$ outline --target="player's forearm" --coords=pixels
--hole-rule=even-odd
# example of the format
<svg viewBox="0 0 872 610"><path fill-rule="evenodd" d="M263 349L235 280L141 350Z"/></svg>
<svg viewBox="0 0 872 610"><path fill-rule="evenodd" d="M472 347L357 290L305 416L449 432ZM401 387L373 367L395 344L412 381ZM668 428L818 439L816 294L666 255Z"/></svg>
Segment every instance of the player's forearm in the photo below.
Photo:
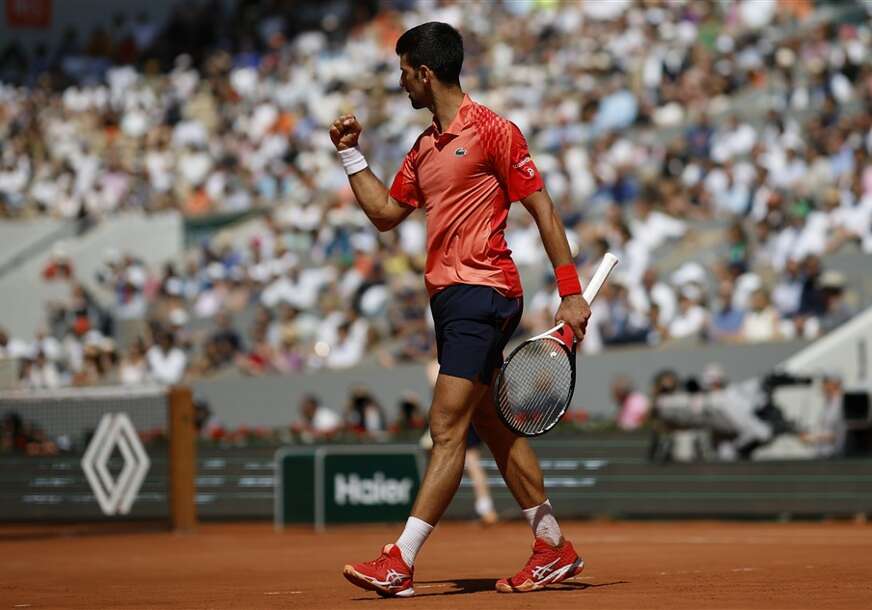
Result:
<svg viewBox="0 0 872 610"><path fill-rule="evenodd" d="M555 268L562 265L573 263L572 255L563 224L549 198L547 206L539 205L531 210L547 254L552 264Z"/></svg>
<svg viewBox="0 0 872 610"><path fill-rule="evenodd" d="M389 203L389 195L388 190L379 178L368 168L349 176L349 182L359 205L376 228L381 231L389 230L396 225L396 220L393 216L391 207Z"/></svg>

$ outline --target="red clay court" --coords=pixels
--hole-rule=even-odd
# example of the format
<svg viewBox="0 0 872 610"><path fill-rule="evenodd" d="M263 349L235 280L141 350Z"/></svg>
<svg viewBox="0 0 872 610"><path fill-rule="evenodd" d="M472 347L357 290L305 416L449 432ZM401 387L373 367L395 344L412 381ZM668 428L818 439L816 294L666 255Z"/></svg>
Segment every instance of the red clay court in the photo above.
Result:
<svg viewBox="0 0 872 610"><path fill-rule="evenodd" d="M423 609L544 608L637 609L641 608L828 609L869 609L872 598L869 558L872 547L872 527L854 523L566 522L562 527L586 559L585 572L577 579L540 592L510 595L493 592L494 581L517 570L528 557L529 528L522 522L510 522L486 530L473 523L449 522L441 523L416 563L416 598L384 600L349 585L340 574L343 563L373 558L382 543L395 539L400 526L336 527L321 535L300 527L277 534L268 523L202 525L195 534L183 535L162 532L116 533L92 525L84 536L76 527L21 526L0 528L0 553L3 557L0 608L313 608L334 610L383 606Z"/></svg>

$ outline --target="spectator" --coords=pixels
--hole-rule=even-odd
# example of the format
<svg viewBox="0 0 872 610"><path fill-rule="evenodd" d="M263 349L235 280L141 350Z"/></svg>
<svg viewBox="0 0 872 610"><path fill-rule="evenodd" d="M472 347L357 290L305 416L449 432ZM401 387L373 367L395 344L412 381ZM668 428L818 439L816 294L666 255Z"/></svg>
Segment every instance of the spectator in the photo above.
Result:
<svg viewBox="0 0 872 610"><path fill-rule="evenodd" d="M217 327L207 340L208 344L207 350L212 354L212 366L219 367L233 362L236 357L243 349L243 344L241 336L233 326L232 318L226 313L222 312L215 316L215 322Z"/></svg>
<svg viewBox="0 0 872 610"><path fill-rule="evenodd" d="M426 421L423 415L420 399L417 394L410 392L405 392L401 398L399 404L399 414L397 419L391 427L390 431L394 434L414 433L415 438L419 437L421 433L427 426Z"/></svg>
<svg viewBox="0 0 872 610"><path fill-rule="evenodd" d="M627 288L619 281L613 281L603 295L603 301L607 306L607 319L600 323L603 342L607 345L622 345L638 343L643 343L647 340L648 332L647 321L637 314L630 305Z"/></svg>
<svg viewBox="0 0 872 610"><path fill-rule="evenodd" d="M701 377L702 389L707 392L719 391L725 389L728 382L725 371L721 365L713 361L705 366Z"/></svg>
<svg viewBox="0 0 872 610"><path fill-rule="evenodd" d="M650 406L649 399L643 394L635 390L629 378L625 376L618 376L612 379L611 388L612 397L618 408L616 423L621 430L629 431L637 429L643 425L647 418Z"/></svg>
<svg viewBox="0 0 872 610"><path fill-rule="evenodd" d="M367 388L363 387L357 387L352 390L346 413L346 421L350 430L361 436L370 436L376 438L382 438L386 430L386 419L383 409Z"/></svg>
<svg viewBox="0 0 872 610"><path fill-rule="evenodd" d="M846 434L846 426L843 416L843 406L844 392L841 377L837 374L827 371L822 381L821 389L824 405L812 429L802 434L801 439L806 443L812 446L818 456L828 458L837 457L843 453Z"/></svg>
<svg viewBox="0 0 872 610"><path fill-rule="evenodd" d="M708 330L708 337L715 341L732 341L740 338L745 312L734 307L733 302L734 298L734 284L730 279L720 280L718 290L716 307L709 319Z"/></svg>
<svg viewBox="0 0 872 610"><path fill-rule="evenodd" d="M682 339L699 337L705 327L707 319L706 310L698 303L702 296L701 290L694 284L689 284L681 288L678 305L678 311L668 328L669 337L673 339Z"/></svg>
<svg viewBox="0 0 872 610"><path fill-rule="evenodd" d="M654 250L671 240L681 238L687 231L687 227L684 221L674 218L662 212L655 210L650 194L640 198L635 205L636 218L631 225L632 235L640 240L649 250Z"/></svg>
<svg viewBox="0 0 872 610"><path fill-rule="evenodd" d="M359 363L363 356L366 345L366 338L367 328L365 323L355 325L350 322L343 322L337 329L336 339L325 361L326 366L331 369L344 369L352 367Z"/></svg>
<svg viewBox="0 0 872 610"><path fill-rule="evenodd" d="M743 321L740 335L743 341L750 342L760 342L777 340L781 338L778 313L771 304L767 292L761 288L752 293L750 308Z"/></svg>
<svg viewBox="0 0 872 610"><path fill-rule="evenodd" d="M341 430L342 420L338 414L321 404L319 399L315 395L307 394L300 401L300 420L292 426L293 430L299 434L304 442L315 442L332 438Z"/></svg>
<svg viewBox="0 0 872 610"><path fill-rule="evenodd" d="M146 352L144 342L140 337L130 345L126 354L122 359L120 364L119 375L120 382L124 385L137 385L145 383L149 377L149 365L146 358Z"/></svg>
<svg viewBox="0 0 872 610"><path fill-rule="evenodd" d="M157 336L157 342L145 353L151 377L158 383L170 385L180 382L184 376L187 358L183 351L175 346L175 337L170 331L160 331Z"/></svg>
<svg viewBox="0 0 872 610"><path fill-rule="evenodd" d="M262 325L256 325L252 332L251 344L248 352L237 357L237 363L240 370L247 374L257 376L263 375L275 371L274 366L277 359L276 353L267 338L267 329Z"/></svg>
<svg viewBox="0 0 872 610"><path fill-rule="evenodd" d="M823 312L819 319L822 332L829 332L849 320L855 313L851 307L844 301L844 290L846 283L844 275L835 271L825 271L820 278L820 284L823 300Z"/></svg>
<svg viewBox="0 0 872 610"><path fill-rule="evenodd" d="M819 283L822 270L819 257L813 255L809 255L803 259L801 264L802 270L802 280L803 282L798 313L808 316L818 316L824 312L824 295Z"/></svg>
<svg viewBox="0 0 872 610"><path fill-rule="evenodd" d="M33 361L29 362L27 378L25 379L26 387L34 389L55 389L61 385L61 377L54 363L48 360L42 350L39 350L36 355Z"/></svg>
<svg viewBox="0 0 872 610"><path fill-rule="evenodd" d="M790 259L786 262L783 274L773 289L772 297L773 303L781 315L787 317L791 317L799 312L803 287L803 283L800 270L800 263L794 259Z"/></svg>
<svg viewBox="0 0 872 610"><path fill-rule="evenodd" d="M195 426L199 436L203 439L214 440L220 440L226 432L218 419L214 414L208 402L205 399L199 398L194 399L195 417Z"/></svg>
<svg viewBox="0 0 872 610"><path fill-rule="evenodd" d="M288 326L284 326L282 332L280 343L273 356L273 367L279 372L284 374L299 373L303 371L305 367L305 360L302 349L298 341L297 335L293 328Z"/></svg>

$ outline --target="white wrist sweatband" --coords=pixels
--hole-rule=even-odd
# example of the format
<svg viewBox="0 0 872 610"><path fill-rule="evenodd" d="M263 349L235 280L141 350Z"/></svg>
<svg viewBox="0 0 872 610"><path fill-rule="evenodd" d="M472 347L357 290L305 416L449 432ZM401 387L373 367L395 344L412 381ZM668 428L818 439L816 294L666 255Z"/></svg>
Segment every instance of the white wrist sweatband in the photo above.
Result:
<svg viewBox="0 0 872 610"><path fill-rule="evenodd" d="M360 151L357 147L350 148L338 151L339 156L342 162L347 175L351 175L360 172L368 167L368 163Z"/></svg>

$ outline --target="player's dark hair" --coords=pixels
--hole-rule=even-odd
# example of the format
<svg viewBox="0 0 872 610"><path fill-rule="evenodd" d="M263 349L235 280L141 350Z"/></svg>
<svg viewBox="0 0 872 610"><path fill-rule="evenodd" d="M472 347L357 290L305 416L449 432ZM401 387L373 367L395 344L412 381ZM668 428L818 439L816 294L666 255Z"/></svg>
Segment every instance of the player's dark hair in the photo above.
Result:
<svg viewBox="0 0 872 610"><path fill-rule="evenodd" d="M407 30L398 40L396 46L396 53L400 56L407 55L406 61L414 68L418 68L422 65L428 66L440 81L446 84L458 84L464 56L462 37L459 32L449 24L438 22L428 22Z"/></svg>

